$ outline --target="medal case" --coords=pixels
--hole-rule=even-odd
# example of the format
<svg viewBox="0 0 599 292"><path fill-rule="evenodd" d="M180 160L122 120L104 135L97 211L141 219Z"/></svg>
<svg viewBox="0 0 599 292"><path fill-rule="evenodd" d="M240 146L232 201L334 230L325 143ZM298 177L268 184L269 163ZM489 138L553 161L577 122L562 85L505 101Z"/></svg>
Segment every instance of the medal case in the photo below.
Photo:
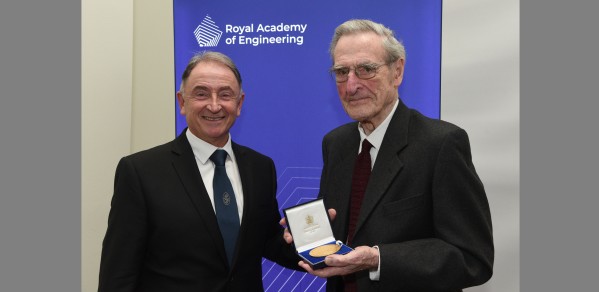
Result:
<svg viewBox="0 0 599 292"><path fill-rule="evenodd" d="M353 250L341 241L335 239L333 234L328 215L324 205L323 199L317 199L285 209L284 212L288 228L293 237L293 242L299 256L314 269L326 267L324 260L326 256L330 251L335 251L329 254L345 254ZM329 245L338 245L336 246L327 246Z"/></svg>

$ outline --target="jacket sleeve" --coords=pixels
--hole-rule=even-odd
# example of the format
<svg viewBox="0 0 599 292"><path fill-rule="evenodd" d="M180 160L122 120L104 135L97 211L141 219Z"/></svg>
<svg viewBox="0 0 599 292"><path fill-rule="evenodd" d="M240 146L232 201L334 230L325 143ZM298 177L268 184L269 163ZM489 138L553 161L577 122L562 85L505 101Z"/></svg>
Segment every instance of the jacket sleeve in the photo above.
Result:
<svg viewBox="0 0 599 292"><path fill-rule="evenodd" d="M271 189L269 193L269 208L265 210L270 218L268 226L263 226L263 228L268 228L269 239L267 238L262 252L264 257L286 268L306 272L298 266L299 258L295 251L293 244L287 244L284 239L283 234L284 230L278 223L281 218L277 198L276 200L277 184L276 169L273 161L269 159L269 162Z"/></svg>
<svg viewBox="0 0 599 292"><path fill-rule="evenodd" d="M133 165L128 159L124 158L118 164L115 176L114 189L108 221L108 228L103 243L100 268L98 291L102 292L106 291L115 292L135 291L144 254L146 249L147 224L145 203L139 178Z"/></svg>
<svg viewBox="0 0 599 292"><path fill-rule="evenodd" d="M494 255L490 210L484 188L476 172L472 162L468 137L464 130L460 129L449 132L442 141L434 167L431 190L434 237L413 240L397 243L379 245L381 263L380 288L384 291L396 289L404 290L449 291L482 284L491 277Z"/></svg>

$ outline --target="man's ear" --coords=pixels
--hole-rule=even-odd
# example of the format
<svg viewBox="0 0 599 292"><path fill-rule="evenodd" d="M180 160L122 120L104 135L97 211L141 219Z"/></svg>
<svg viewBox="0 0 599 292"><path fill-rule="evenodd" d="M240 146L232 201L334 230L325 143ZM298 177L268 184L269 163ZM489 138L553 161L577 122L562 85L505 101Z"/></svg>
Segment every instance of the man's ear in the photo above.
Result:
<svg viewBox="0 0 599 292"><path fill-rule="evenodd" d="M398 87L400 86L403 80L405 64L405 59L399 59L393 63L394 77L394 84L397 88Z"/></svg>
<svg viewBox="0 0 599 292"><path fill-rule="evenodd" d="M179 90L176 94L176 96L179 106L180 110L180 114L185 115L185 106L184 108L185 99L183 97L183 93L180 91Z"/></svg>
<svg viewBox="0 0 599 292"><path fill-rule="evenodd" d="M242 92L239 99L238 103L237 112L237 116L239 117L241 113L241 109L245 98L245 94L246 93Z"/></svg>

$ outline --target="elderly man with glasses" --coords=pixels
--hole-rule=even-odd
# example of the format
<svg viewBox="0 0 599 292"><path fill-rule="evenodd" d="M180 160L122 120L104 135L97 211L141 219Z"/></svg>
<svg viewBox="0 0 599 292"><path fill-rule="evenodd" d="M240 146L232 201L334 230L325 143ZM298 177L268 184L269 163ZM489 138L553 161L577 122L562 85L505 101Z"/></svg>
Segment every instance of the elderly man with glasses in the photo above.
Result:
<svg viewBox="0 0 599 292"><path fill-rule="evenodd" d="M384 25L367 20L350 20L340 25L335 31L330 48L333 64L331 71L335 78L339 97L346 112L355 121L332 130L323 138L322 149L324 163L319 194L333 218L332 225L335 238L342 239L355 250L345 255L330 255L325 258L326 268L315 270L301 261L299 265L314 275L328 278L326 291L460 291L464 288L482 284L489 280L492 274L494 251L490 210L484 188L472 162L468 136L464 130L450 123L426 117L415 110L407 108L399 97L398 89L403 80L406 56L404 47ZM286 233L288 243L293 239Z"/></svg>

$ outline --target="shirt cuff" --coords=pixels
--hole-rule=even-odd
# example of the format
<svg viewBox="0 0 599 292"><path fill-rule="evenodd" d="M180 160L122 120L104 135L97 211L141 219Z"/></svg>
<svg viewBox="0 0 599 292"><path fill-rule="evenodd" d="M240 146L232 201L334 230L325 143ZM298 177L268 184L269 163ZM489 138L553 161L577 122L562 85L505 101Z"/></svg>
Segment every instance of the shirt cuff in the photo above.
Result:
<svg viewBox="0 0 599 292"><path fill-rule="evenodd" d="M379 281L380 277L380 266L381 262L380 257L380 252L379 247L375 245L375 246L372 247L378 250L379 250L378 259L378 266L376 270L371 269L370 271L369 269L369 274L370 280L375 281Z"/></svg>

